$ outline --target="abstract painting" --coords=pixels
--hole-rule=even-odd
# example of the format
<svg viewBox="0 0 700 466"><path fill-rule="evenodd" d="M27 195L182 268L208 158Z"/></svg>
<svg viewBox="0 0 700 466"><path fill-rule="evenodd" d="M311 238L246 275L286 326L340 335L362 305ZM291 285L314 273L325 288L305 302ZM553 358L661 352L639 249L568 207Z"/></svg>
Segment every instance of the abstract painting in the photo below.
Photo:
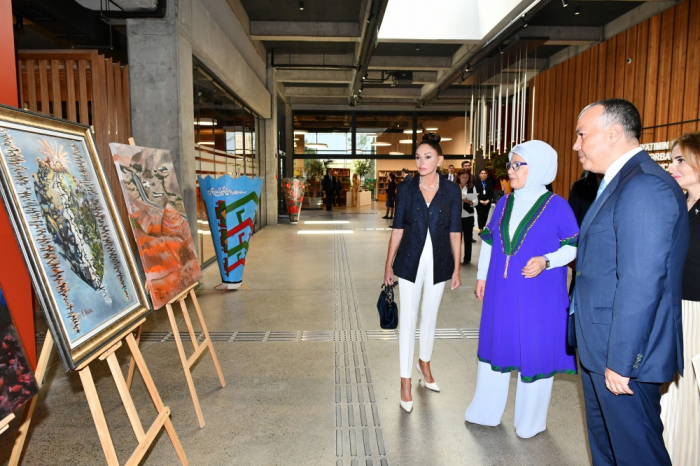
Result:
<svg viewBox="0 0 700 466"><path fill-rule="evenodd" d="M305 178L283 178L281 184L291 224L296 224L298 223L305 191Z"/></svg>
<svg viewBox="0 0 700 466"><path fill-rule="evenodd" d="M203 277L174 168L170 152L166 150L112 143L110 147L119 176L121 186L129 213L130 221L141 259L154 309L159 309Z"/></svg>
<svg viewBox="0 0 700 466"><path fill-rule="evenodd" d="M244 268L249 247L249 240L254 230L255 217L260 200L260 195L264 178L257 177L251 178L245 176L234 178L226 175L215 179L209 176L205 177L199 177L199 184L202 198L206 206L212 236L219 264L222 280L227 289L235 289L241 286Z"/></svg>
<svg viewBox="0 0 700 466"><path fill-rule="evenodd" d="M0 107L0 180L2 184L2 196L33 281L33 285L44 311L65 368L71 370L99 349L103 348L126 327L149 312L147 300L112 197L99 161L94 140L89 127L6 107Z"/></svg>
<svg viewBox="0 0 700 466"><path fill-rule="evenodd" d="M38 393L38 387L34 375L14 326L4 295L0 289L0 421L17 409Z"/></svg>

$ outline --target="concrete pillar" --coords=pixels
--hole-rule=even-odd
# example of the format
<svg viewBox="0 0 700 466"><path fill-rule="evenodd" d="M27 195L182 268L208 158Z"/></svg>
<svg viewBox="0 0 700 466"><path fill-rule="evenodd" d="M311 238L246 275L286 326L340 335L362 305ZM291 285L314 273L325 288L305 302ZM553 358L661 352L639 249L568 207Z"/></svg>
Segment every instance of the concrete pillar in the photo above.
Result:
<svg viewBox="0 0 700 466"><path fill-rule="evenodd" d="M168 0L166 17L162 19L127 19L132 134L137 145L165 149L171 152L192 234L196 239L196 170L194 144L194 117L192 51L192 42L188 23L180 19L191 16L191 2L187 0Z"/></svg>
<svg viewBox="0 0 700 466"><path fill-rule="evenodd" d="M267 62L267 81L266 86L271 95L271 117L263 120L264 134L264 144L263 153L261 158L264 165L265 180L263 189L265 193L261 212L266 220L262 225L277 225L278 221L278 206L277 187L278 183L277 172L278 157L277 152L278 147L277 140L277 92L276 69L271 66L271 55L268 54Z"/></svg>
<svg viewBox="0 0 700 466"><path fill-rule="evenodd" d="M295 148L294 147L294 140L293 111L292 107L289 103L285 106L286 144L286 176L290 177L294 176L294 161L293 157Z"/></svg>

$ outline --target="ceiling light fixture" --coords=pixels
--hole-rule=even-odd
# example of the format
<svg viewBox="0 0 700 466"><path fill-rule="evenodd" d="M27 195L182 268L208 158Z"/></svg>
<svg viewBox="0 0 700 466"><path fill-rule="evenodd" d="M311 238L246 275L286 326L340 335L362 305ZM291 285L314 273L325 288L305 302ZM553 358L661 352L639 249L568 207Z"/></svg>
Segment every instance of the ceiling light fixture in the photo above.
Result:
<svg viewBox="0 0 700 466"><path fill-rule="evenodd" d="M427 128L424 130L431 132L437 132L438 130L438 128L434 127L429 127L431 128Z"/></svg>
<svg viewBox="0 0 700 466"><path fill-rule="evenodd" d="M304 3L305 2L301 1L299 3L299 9L300 11L304 11Z"/></svg>
<svg viewBox="0 0 700 466"><path fill-rule="evenodd" d="M562 0L562 5L565 9L568 5L568 4L566 0Z"/></svg>
<svg viewBox="0 0 700 466"><path fill-rule="evenodd" d="M403 139L398 141L400 142L398 143L403 144L412 144L412 139Z"/></svg>
<svg viewBox="0 0 700 466"><path fill-rule="evenodd" d="M421 45L417 44L415 50L418 51L420 50L420 46Z"/></svg>
<svg viewBox="0 0 700 466"><path fill-rule="evenodd" d="M412 134L413 132L413 130L409 129L403 130L403 133L406 134ZM417 133L419 134L423 132L423 130L422 128L418 128L416 132Z"/></svg>
<svg viewBox="0 0 700 466"><path fill-rule="evenodd" d="M440 139L440 142L449 141L453 140L452 139L451 137L444 137Z"/></svg>
<svg viewBox="0 0 700 466"><path fill-rule="evenodd" d="M370 23L374 17L374 13L370 13L370 14L367 18L367 23Z"/></svg>
<svg viewBox="0 0 700 466"><path fill-rule="evenodd" d="M201 141L197 144L201 145L214 146L215 144L215 142L213 141Z"/></svg>
<svg viewBox="0 0 700 466"><path fill-rule="evenodd" d="M197 118L199 119L195 119L194 124L196 126L214 126L218 123L216 119L208 118Z"/></svg>
<svg viewBox="0 0 700 466"><path fill-rule="evenodd" d="M307 134L308 132L307 130L299 129L295 130L294 129L294 134L297 135L303 134Z"/></svg>
<svg viewBox="0 0 700 466"><path fill-rule="evenodd" d="M526 28L528 26L527 23L523 25L523 28Z"/></svg>
<svg viewBox="0 0 700 466"><path fill-rule="evenodd" d="M580 7L577 7L575 11L575 15L580 15Z"/></svg>
<svg viewBox="0 0 700 466"><path fill-rule="evenodd" d="M389 155L405 155L401 152L397 152L391 151L393 152L389 152Z"/></svg>
<svg viewBox="0 0 700 466"><path fill-rule="evenodd" d="M387 142L374 142L369 145L376 146L380 146L382 147L391 146L391 143Z"/></svg>
<svg viewBox="0 0 700 466"><path fill-rule="evenodd" d="M308 143L304 145L308 148L317 149L326 149L328 148L328 144L322 143Z"/></svg>

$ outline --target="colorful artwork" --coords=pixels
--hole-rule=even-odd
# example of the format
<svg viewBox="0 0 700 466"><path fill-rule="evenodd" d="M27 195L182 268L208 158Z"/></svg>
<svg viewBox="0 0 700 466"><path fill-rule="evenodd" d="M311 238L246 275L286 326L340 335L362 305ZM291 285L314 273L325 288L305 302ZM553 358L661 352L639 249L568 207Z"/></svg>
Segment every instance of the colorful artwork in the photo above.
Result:
<svg viewBox="0 0 700 466"><path fill-rule="evenodd" d="M290 220L290 223L294 224L298 223L305 191L305 178L283 178L281 184Z"/></svg>
<svg viewBox="0 0 700 466"><path fill-rule="evenodd" d="M97 157L89 127L59 120L39 117L32 113L0 107L0 175L3 198L17 237L20 241L33 282L66 369L75 368L76 363L109 342L109 337L149 310L142 287L133 277L138 277L131 253L125 246L124 233Z"/></svg>
<svg viewBox="0 0 700 466"><path fill-rule="evenodd" d="M220 269L222 280L228 289L234 289L240 287L249 246L249 239L254 230L254 221L262 188L263 178L256 177L252 179L246 176L235 178L226 175L219 178L199 177L199 182L202 198L206 206L210 227Z"/></svg>
<svg viewBox="0 0 700 466"><path fill-rule="evenodd" d="M38 386L31 368L15 328L6 302L3 293L0 289L0 421L17 409L38 393Z"/></svg>
<svg viewBox="0 0 700 466"><path fill-rule="evenodd" d="M139 251L154 309L159 309L202 278L202 274L199 263L170 152L166 150L111 143L110 148L119 174L120 182L129 213L132 229Z"/></svg>
<svg viewBox="0 0 700 466"><path fill-rule="evenodd" d="M376 179L365 179L363 186L363 189L369 191L373 192L376 186Z"/></svg>

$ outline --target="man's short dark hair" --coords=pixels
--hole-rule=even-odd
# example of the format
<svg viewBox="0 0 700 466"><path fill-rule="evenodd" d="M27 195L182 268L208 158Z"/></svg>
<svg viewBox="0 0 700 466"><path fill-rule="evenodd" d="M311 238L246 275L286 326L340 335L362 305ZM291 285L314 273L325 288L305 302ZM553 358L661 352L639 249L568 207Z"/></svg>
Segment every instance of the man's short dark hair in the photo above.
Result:
<svg viewBox="0 0 700 466"><path fill-rule="evenodd" d="M642 128L641 118L638 110L632 103L626 100L618 98L611 98L592 103L585 107L579 115L579 118L589 109L596 106L602 106L604 111L603 115L605 128L609 128L613 124L618 123L622 126L625 136L638 140L641 138Z"/></svg>
<svg viewBox="0 0 700 466"><path fill-rule="evenodd" d="M407 168L403 168L402 171L403 173L410 174L410 172Z"/></svg>
<svg viewBox="0 0 700 466"><path fill-rule="evenodd" d="M449 165L448 169L449 167L454 168L454 165L450 164L452 165Z"/></svg>

